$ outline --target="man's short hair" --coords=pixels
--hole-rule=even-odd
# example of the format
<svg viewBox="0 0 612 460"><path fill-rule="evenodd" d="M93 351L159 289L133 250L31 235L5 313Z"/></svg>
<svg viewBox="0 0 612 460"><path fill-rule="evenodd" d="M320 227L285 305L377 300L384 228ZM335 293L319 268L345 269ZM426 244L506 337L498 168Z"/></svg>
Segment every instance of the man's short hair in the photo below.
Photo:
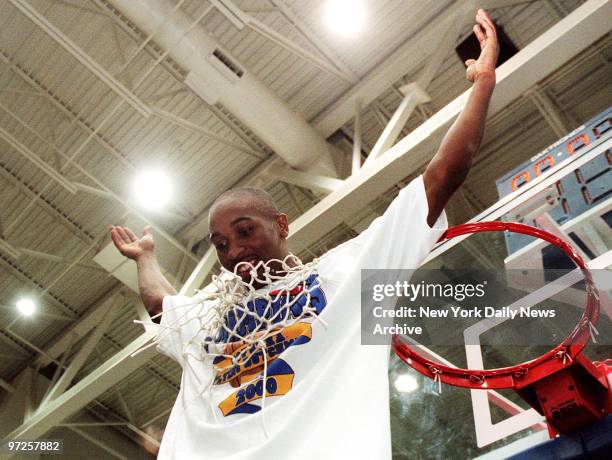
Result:
<svg viewBox="0 0 612 460"><path fill-rule="evenodd" d="M248 187L241 187L228 190L224 192L216 198L211 206L209 214L209 220L215 209L223 202L229 200L239 200L243 203L258 210L264 216L271 219L275 219L279 215L279 210L272 196L266 191L260 188Z"/></svg>

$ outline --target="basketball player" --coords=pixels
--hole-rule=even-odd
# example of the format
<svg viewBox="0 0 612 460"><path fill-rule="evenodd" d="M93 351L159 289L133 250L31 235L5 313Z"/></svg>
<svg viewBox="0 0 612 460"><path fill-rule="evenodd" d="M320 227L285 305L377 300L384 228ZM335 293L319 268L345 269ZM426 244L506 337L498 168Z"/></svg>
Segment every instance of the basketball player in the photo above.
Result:
<svg viewBox="0 0 612 460"><path fill-rule="evenodd" d="M158 349L178 362L183 368L181 388L170 416L159 453L159 458L183 460L188 459L391 459L388 393L388 347L360 345L360 268L417 268L447 226L443 208L465 178L482 139L488 106L494 87L498 45L494 24L484 11L478 10L474 31L481 45L480 57L466 61L468 79L473 85L467 103L424 172L401 191L386 212L357 237L328 252L302 270L299 283L279 278L302 264L290 255L287 243L289 228L286 215L280 212L267 192L251 188L231 190L221 195L211 207L209 217L210 237L222 266L252 288L253 297L225 315L214 339L203 331L205 312L215 308L214 300L179 296L162 274L154 254L154 241L148 227L139 239L129 228L111 226L111 238L121 254L136 261L141 298L151 316L161 314ZM267 273L270 285L257 281ZM250 320L257 315L262 323Z"/></svg>

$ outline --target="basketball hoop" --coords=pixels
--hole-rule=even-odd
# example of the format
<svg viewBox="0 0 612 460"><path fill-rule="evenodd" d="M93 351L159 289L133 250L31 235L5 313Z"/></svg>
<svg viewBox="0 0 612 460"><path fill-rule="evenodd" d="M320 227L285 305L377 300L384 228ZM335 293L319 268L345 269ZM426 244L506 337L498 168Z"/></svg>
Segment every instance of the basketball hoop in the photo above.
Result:
<svg viewBox="0 0 612 460"><path fill-rule="evenodd" d="M397 335L393 336L392 345L395 352L402 360L424 375L439 382L461 387L486 390L493 389L512 388L535 409L546 417L551 437L559 433L572 433L591 423L596 422L612 411L611 394L607 376L612 370L610 359L603 363L593 363L581 354L593 333L599 318L600 300L590 272L584 260L571 245L549 232L519 223L493 221L465 224L449 228L438 241L444 241L458 236L475 233L505 231L529 235L546 241L564 251L583 273L587 294L586 307L577 325L561 343L545 354L533 360L513 366L486 370L474 370L450 367L425 358L407 344Z"/></svg>

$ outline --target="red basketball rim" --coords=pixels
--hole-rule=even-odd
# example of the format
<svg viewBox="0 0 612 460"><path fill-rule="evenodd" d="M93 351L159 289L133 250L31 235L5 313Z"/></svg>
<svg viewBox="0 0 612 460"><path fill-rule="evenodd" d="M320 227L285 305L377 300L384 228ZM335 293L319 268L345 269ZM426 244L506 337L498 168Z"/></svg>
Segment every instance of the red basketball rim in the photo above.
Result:
<svg viewBox="0 0 612 460"><path fill-rule="evenodd" d="M589 341L591 332L590 327L596 325L599 317L600 301L591 274L582 258L571 245L558 237L544 230L522 224L509 222L492 221L464 224L447 229L441 237L439 242L463 235L484 232L506 231L534 236L548 242L564 251L582 271L587 291L587 303L582 316L573 331L558 345L548 352L533 360L513 366L486 370L474 370L450 367L425 358L407 344L397 334L392 337L392 348L400 358L421 373L433 379L455 386L486 389L519 388L526 384L534 374L548 375L570 365L576 356L580 354Z"/></svg>

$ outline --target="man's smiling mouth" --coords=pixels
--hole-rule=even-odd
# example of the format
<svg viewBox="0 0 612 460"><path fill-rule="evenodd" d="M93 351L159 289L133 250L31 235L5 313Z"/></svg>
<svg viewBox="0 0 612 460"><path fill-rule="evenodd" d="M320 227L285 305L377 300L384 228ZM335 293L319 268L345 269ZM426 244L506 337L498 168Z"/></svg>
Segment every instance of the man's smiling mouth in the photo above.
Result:
<svg viewBox="0 0 612 460"><path fill-rule="evenodd" d="M255 267L259 263L259 259L255 257L247 257L242 260L235 265L234 269L236 273L241 275L249 273L251 269Z"/></svg>

